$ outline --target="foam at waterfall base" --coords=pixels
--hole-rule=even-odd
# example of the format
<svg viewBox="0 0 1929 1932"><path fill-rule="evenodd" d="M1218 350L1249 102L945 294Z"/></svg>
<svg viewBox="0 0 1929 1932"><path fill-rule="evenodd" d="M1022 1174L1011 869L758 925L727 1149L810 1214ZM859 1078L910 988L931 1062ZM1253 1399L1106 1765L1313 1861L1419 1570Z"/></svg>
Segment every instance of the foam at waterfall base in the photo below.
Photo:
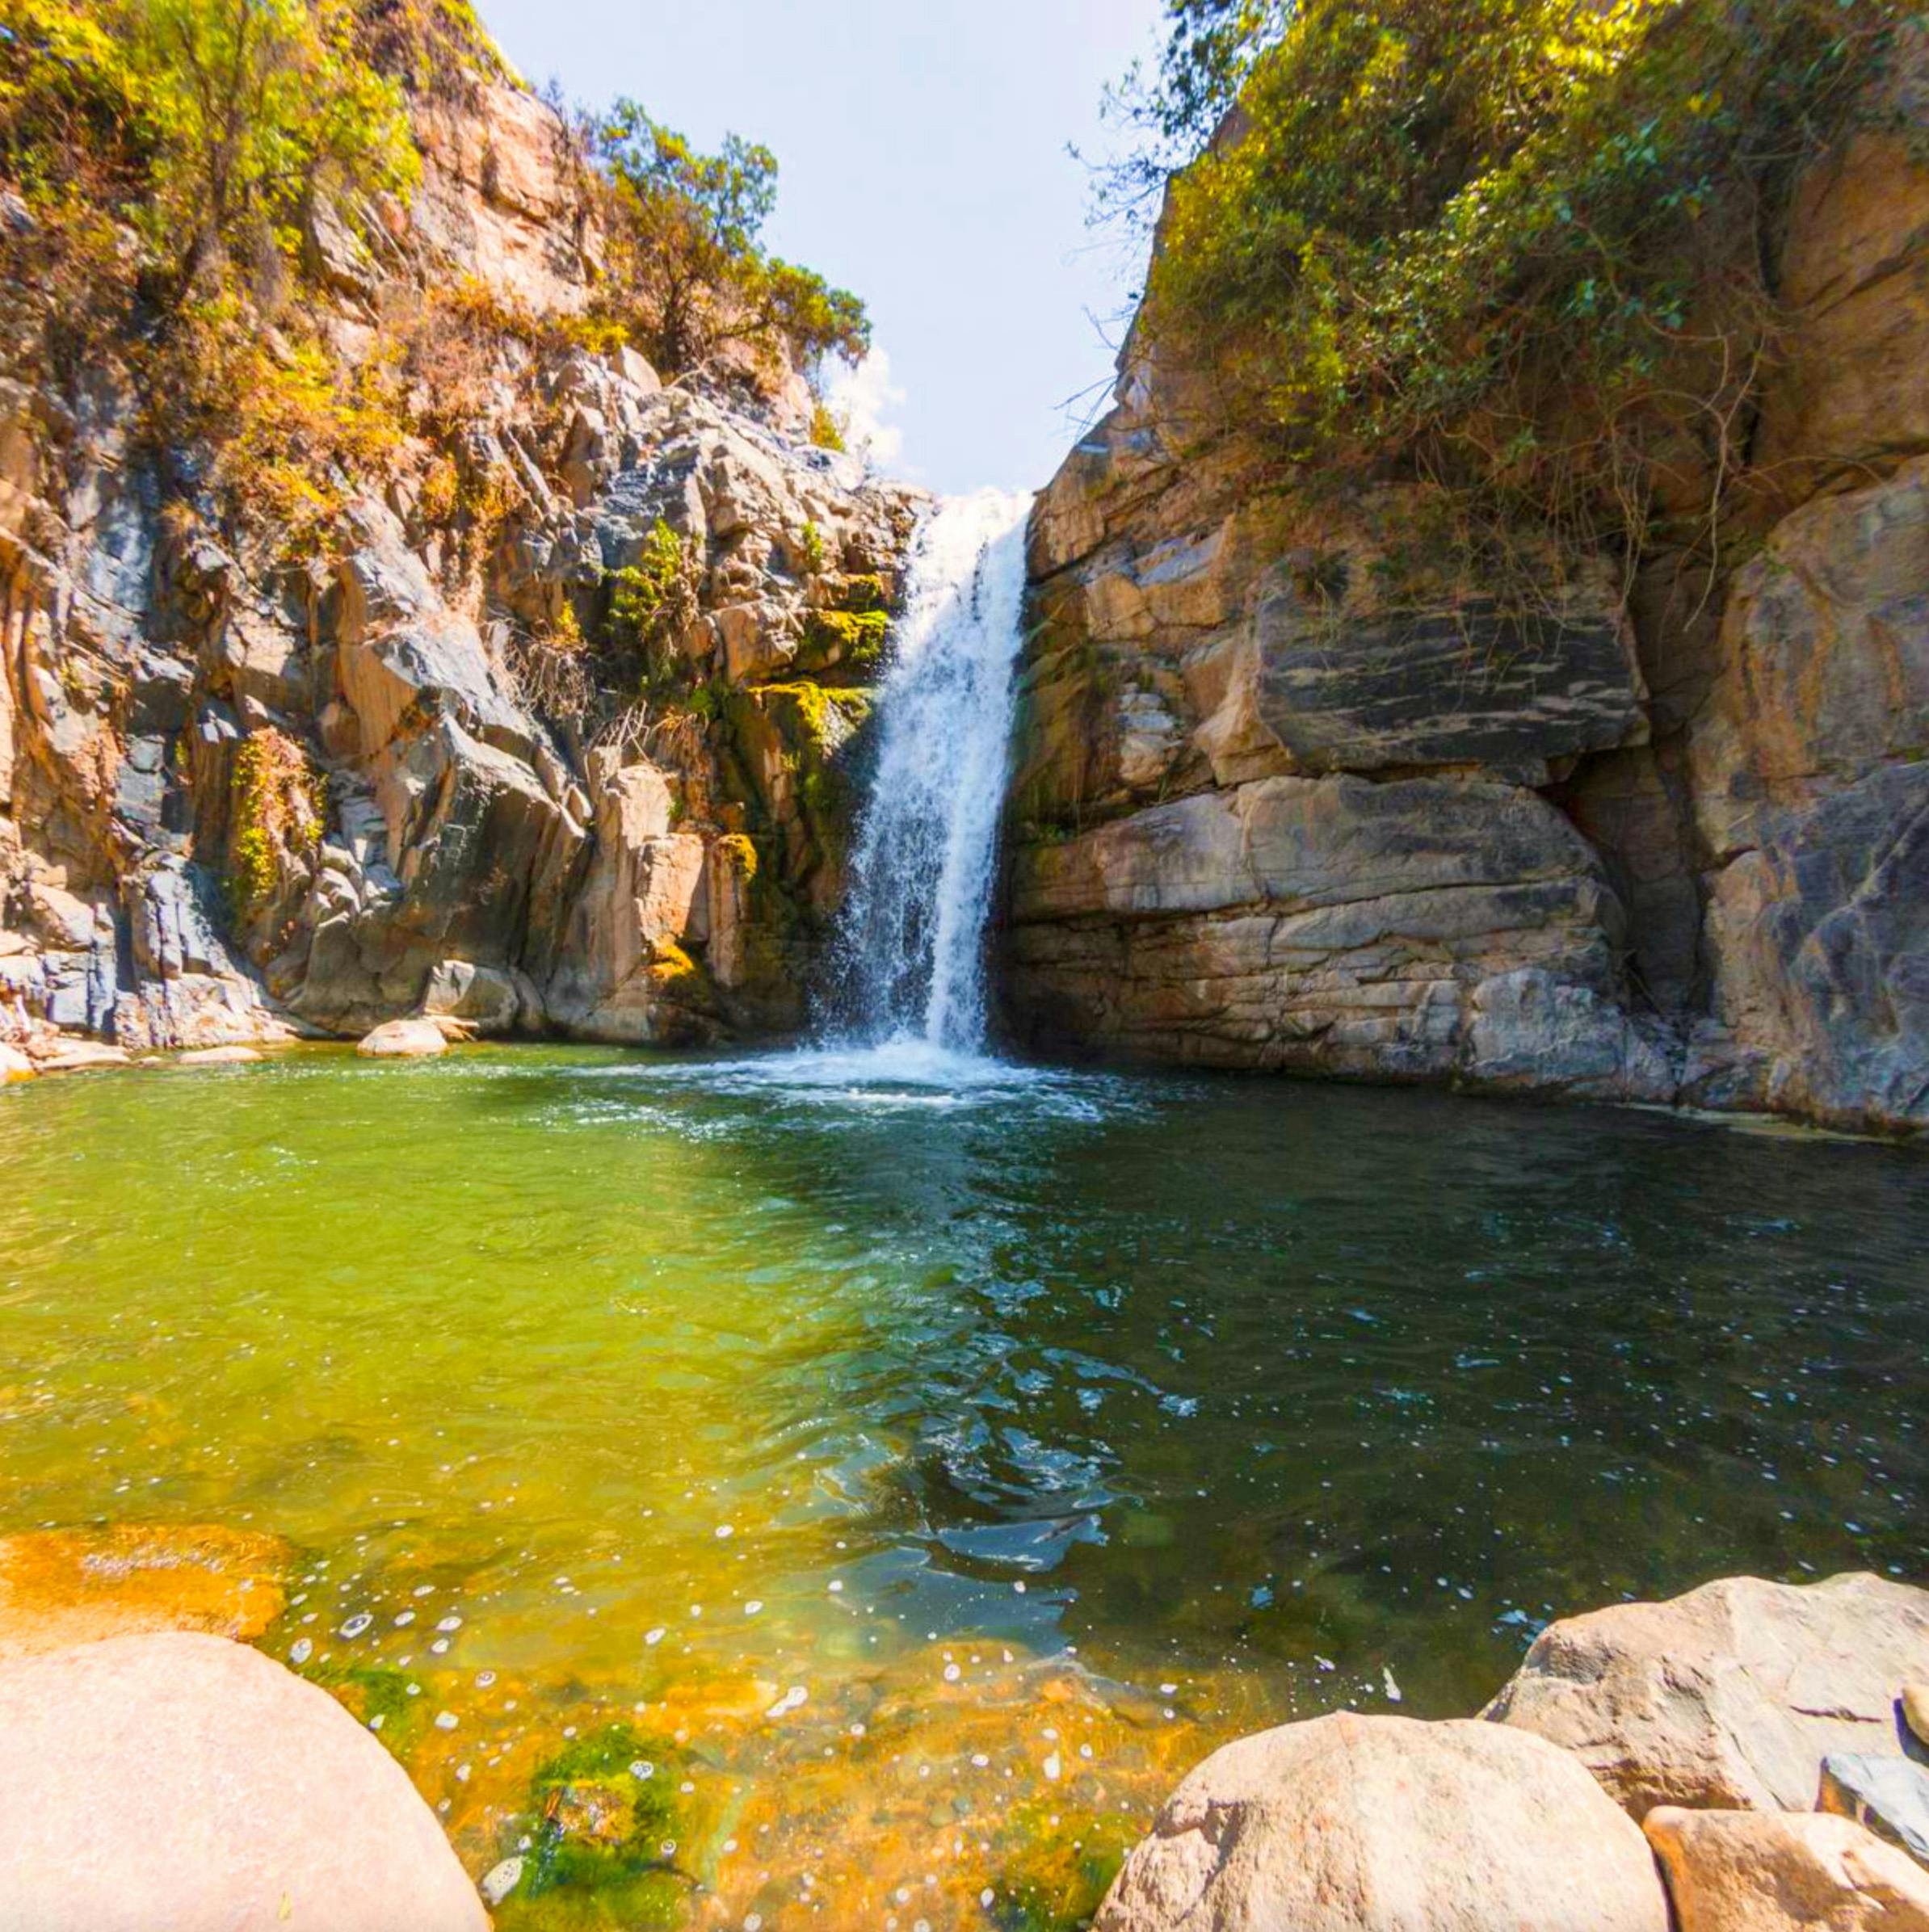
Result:
<svg viewBox="0 0 1929 1932"><path fill-rule="evenodd" d="M989 1055L958 1052L907 1033L880 1043L834 1043L719 1059L641 1060L599 1070L599 1075L650 1083L697 1083L711 1094L814 1108L948 1111L981 1108L1017 1108L1067 1117L1099 1118L1128 1109L1133 1102L1116 1076L1030 1066Z"/></svg>

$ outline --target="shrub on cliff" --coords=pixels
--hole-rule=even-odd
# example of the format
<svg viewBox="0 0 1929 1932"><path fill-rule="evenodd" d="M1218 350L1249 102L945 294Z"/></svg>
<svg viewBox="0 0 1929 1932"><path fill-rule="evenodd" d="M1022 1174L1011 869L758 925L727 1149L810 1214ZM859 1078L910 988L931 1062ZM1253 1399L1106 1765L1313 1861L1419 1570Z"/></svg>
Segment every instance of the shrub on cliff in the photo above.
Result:
<svg viewBox="0 0 1929 1932"><path fill-rule="evenodd" d="M829 355L859 360L870 346L870 325L861 300L813 272L775 258L762 245L762 231L775 205L778 166L770 149L729 135L718 153L707 156L632 101L622 100L598 128L595 145L605 174L609 207L609 283L603 304L629 326L665 374L727 376L735 366L767 377L786 362L809 369Z"/></svg>
<svg viewBox="0 0 1929 1932"><path fill-rule="evenodd" d="M1591 539L1640 542L1662 465L1707 469L1718 480L1704 527L1720 514L1718 478L1732 469L1756 374L1775 346L1771 256L1778 216L1797 168L1833 136L1905 11L1902 0L1629 0L1577 7L1569 0L1302 0L1297 6L1179 0L1173 53L1149 108L1152 133L1197 138L1236 79L1238 108L1170 186L1142 322L1149 338L1212 377L1226 420L1253 426L1286 455L1334 468L1404 467L1500 511L1525 510Z"/></svg>

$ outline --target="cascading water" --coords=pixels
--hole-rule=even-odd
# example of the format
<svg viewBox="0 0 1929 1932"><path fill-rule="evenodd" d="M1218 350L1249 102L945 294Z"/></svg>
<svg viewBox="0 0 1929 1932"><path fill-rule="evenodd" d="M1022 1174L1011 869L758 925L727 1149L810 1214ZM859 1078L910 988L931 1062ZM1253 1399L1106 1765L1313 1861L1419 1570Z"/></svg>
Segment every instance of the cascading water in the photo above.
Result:
<svg viewBox="0 0 1929 1932"><path fill-rule="evenodd" d="M941 502L922 523L910 559L908 592L893 667L880 694L880 744L870 799L861 821L838 945L848 1031L872 1048L917 1048L952 1056L980 1053L986 1035L983 944L1003 795L1025 574L1024 530L1032 498L990 490Z"/></svg>

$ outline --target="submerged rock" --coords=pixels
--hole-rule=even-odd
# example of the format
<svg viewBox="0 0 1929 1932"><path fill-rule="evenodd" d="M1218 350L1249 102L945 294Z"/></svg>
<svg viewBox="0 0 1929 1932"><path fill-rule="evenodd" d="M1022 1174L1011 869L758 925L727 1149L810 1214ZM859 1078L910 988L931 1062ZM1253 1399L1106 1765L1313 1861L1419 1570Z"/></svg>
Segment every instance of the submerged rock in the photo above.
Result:
<svg viewBox="0 0 1929 1932"><path fill-rule="evenodd" d="M359 1056L372 1058L434 1056L447 1051L449 1042L441 1026L433 1018L394 1020L377 1027L360 1040L355 1050Z"/></svg>
<svg viewBox="0 0 1929 1932"><path fill-rule="evenodd" d="M230 1044L186 1052L179 1055L175 1065L184 1066L197 1066L248 1064L262 1061L266 1056L256 1048L242 1044Z"/></svg>
<svg viewBox="0 0 1929 1932"><path fill-rule="evenodd" d="M1810 1586L1790 1586L1747 1577L1722 1579L1666 1602L1620 1605L1554 1623L1536 1640L1520 1670L1485 1712L1488 1719L1530 1731L1573 1752L1637 1818L1657 1804L1769 1810L1809 1808L1814 1803L1821 1760L1832 1752L1884 1751L1895 1745L1897 1686L1929 1670L1929 1593L1868 1574L1845 1574Z"/></svg>
<svg viewBox="0 0 1929 1932"><path fill-rule="evenodd" d="M1825 1815L1690 1810L1664 1805L1650 1812L1643 1827L1663 1867L1681 1932L1929 1932L1929 1872L1849 1819Z"/></svg>
<svg viewBox="0 0 1929 1932"><path fill-rule="evenodd" d="M1437 1724L1343 1713L1265 1732L1217 1751L1187 1779L1159 1816L1153 1834L1131 1853L1095 1923L1099 1932L1254 1932L1273 1926L1306 1932L1666 1932L1666 1900L1645 1841L1572 1757L1534 1738L1471 1721Z"/></svg>
<svg viewBox="0 0 1929 1932"><path fill-rule="evenodd" d="M233 1932L233 1927L290 1927L296 1932L486 1932L488 1917L431 1812L380 1745L326 1695L252 1649L206 1636L174 1633L116 1638L27 1660L0 1670L0 1867L8 1875L2 1917L38 1932L102 1932L104 1927L167 1926L171 1932Z"/></svg>
<svg viewBox="0 0 1929 1932"><path fill-rule="evenodd" d="M240 1640L258 1637L282 1611L289 1550L277 1537L213 1526L120 1526L95 1530L35 1531L0 1539L0 1664L88 1642L139 1633L188 1631Z"/></svg>

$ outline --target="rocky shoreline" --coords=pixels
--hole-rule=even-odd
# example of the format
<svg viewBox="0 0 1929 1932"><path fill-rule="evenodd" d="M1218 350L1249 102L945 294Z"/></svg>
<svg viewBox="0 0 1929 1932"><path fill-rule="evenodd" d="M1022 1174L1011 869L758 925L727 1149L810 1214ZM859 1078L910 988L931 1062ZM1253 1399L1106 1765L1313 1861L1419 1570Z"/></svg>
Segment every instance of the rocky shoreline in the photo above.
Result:
<svg viewBox="0 0 1929 1932"><path fill-rule="evenodd" d="M1929 1591L1863 1573L1803 1586L1728 1577L1663 1602L1627 1602L1550 1624L1535 1640L1517 1674L1478 1716L1435 1721L1344 1711L1250 1736L1214 1752L1186 1777L1121 1867L1091 1923L1101 1932L1923 1932L1929 1926ZM284 1612L287 1547L254 1531L124 1527L0 1539L0 1787L35 1800L0 1804L0 1867L12 1874L5 1922L48 1928L313 1926L329 1932L481 1928L522 1876L519 1858L465 1875L439 1821L375 1731L328 1693L251 1647ZM588 1787L563 1808L595 1823Z"/></svg>

